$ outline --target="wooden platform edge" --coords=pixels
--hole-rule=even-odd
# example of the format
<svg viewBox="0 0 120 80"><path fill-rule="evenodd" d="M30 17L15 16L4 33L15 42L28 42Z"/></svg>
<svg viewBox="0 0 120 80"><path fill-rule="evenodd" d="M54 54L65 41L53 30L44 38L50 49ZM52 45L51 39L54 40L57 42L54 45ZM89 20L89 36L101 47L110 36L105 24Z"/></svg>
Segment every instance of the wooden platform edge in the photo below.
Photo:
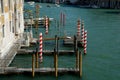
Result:
<svg viewBox="0 0 120 80"><path fill-rule="evenodd" d="M5 68L4 69L4 73L0 73L1 74L10 74L23 73L32 73L32 68L23 68L11 67L7 67ZM58 73L75 73L79 72L79 69L73 68L58 68ZM55 68L35 68L35 73L54 73L55 72Z"/></svg>

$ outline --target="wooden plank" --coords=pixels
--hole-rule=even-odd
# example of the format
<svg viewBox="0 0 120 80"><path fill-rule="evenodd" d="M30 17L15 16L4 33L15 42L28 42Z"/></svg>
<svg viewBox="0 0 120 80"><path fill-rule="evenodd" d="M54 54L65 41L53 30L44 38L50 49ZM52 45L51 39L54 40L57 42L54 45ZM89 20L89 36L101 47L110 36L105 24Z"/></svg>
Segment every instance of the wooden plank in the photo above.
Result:
<svg viewBox="0 0 120 80"><path fill-rule="evenodd" d="M17 54L33 54L31 53L35 52L35 50L31 50L21 49L17 51ZM58 53L59 51L59 55L70 54L74 54L74 51L72 50L59 50ZM54 51L52 50L43 50L43 55L53 55Z"/></svg>
<svg viewBox="0 0 120 80"><path fill-rule="evenodd" d="M4 71L5 74L9 74L12 73L10 74L15 73L31 73L32 72L32 68L20 68L12 67L8 67L4 69L5 73ZM55 72L55 68L35 68L35 73L50 73ZM58 73L65 73L74 72L78 72L79 70L75 68L58 68Z"/></svg>
<svg viewBox="0 0 120 80"><path fill-rule="evenodd" d="M66 45L74 45L74 37L69 37L71 38L66 38L63 40L63 44ZM76 37L77 39L78 44L81 44L81 37L79 36Z"/></svg>

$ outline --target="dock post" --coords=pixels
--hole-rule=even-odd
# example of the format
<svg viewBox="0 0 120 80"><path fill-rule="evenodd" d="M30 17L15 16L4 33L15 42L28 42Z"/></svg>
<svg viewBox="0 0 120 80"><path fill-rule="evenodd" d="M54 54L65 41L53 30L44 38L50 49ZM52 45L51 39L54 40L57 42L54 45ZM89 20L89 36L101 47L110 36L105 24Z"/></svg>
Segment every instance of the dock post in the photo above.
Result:
<svg viewBox="0 0 120 80"><path fill-rule="evenodd" d="M81 78L82 76L82 53L80 51L79 58L79 74ZM78 50L78 52L79 52L79 51Z"/></svg>
<svg viewBox="0 0 120 80"><path fill-rule="evenodd" d="M38 64L39 66L38 61L38 52L36 47L36 56L35 54L36 59L36 63L35 67L38 68L39 67Z"/></svg>
<svg viewBox="0 0 120 80"><path fill-rule="evenodd" d="M55 67L55 63L56 63L55 59L56 49L54 47L54 69Z"/></svg>
<svg viewBox="0 0 120 80"><path fill-rule="evenodd" d="M35 70L35 52L33 52L32 57L32 77L36 76L35 75L34 68Z"/></svg>
<svg viewBox="0 0 120 80"><path fill-rule="evenodd" d="M48 29L50 26L50 18L48 16Z"/></svg>
<svg viewBox="0 0 120 80"><path fill-rule="evenodd" d="M77 36L81 36L81 24L80 19L76 22L78 22L77 25Z"/></svg>
<svg viewBox="0 0 120 80"><path fill-rule="evenodd" d="M58 57L56 52L55 55L55 76L58 77Z"/></svg>
<svg viewBox="0 0 120 80"><path fill-rule="evenodd" d="M76 53L76 69L80 68L79 67L79 50L77 48Z"/></svg>
<svg viewBox="0 0 120 80"><path fill-rule="evenodd" d="M79 68L79 53L77 45L77 39L75 35L74 36L74 51L76 55L76 69Z"/></svg>
<svg viewBox="0 0 120 80"><path fill-rule="evenodd" d="M55 46L55 51L54 49L55 53L54 51L55 57L55 76L58 77L58 38L56 34L55 37L55 41L56 45Z"/></svg>
<svg viewBox="0 0 120 80"><path fill-rule="evenodd" d="M76 54L77 46L77 39L75 35L74 36L74 51Z"/></svg>

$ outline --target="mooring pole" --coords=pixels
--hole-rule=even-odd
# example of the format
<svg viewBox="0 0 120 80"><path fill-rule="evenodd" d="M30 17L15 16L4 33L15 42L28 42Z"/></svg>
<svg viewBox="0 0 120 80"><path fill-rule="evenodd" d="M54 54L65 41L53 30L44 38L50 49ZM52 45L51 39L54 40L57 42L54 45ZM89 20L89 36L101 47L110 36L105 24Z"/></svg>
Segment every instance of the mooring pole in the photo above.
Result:
<svg viewBox="0 0 120 80"><path fill-rule="evenodd" d="M81 78L82 76L82 53L80 51L79 58L79 74Z"/></svg>
<svg viewBox="0 0 120 80"><path fill-rule="evenodd" d="M34 68L35 70L35 52L33 52L32 57L32 77L36 76L35 75Z"/></svg>
<svg viewBox="0 0 120 80"><path fill-rule="evenodd" d="M74 36L74 50L75 54L77 50L77 39L75 35Z"/></svg>
<svg viewBox="0 0 120 80"><path fill-rule="evenodd" d="M56 49L54 47L54 69L55 67L56 60L55 59Z"/></svg>
<svg viewBox="0 0 120 80"><path fill-rule="evenodd" d="M77 48L76 53L76 69L79 69L79 50Z"/></svg>
<svg viewBox="0 0 120 80"><path fill-rule="evenodd" d="M55 76L58 77L58 56L56 52L55 55Z"/></svg>
<svg viewBox="0 0 120 80"><path fill-rule="evenodd" d="M55 76L58 77L58 38L56 34L55 36L55 44L56 42L55 49Z"/></svg>
<svg viewBox="0 0 120 80"><path fill-rule="evenodd" d="M79 54L77 44L77 39L75 35L74 36L74 52L76 56L76 69L79 68Z"/></svg>
<svg viewBox="0 0 120 80"><path fill-rule="evenodd" d="M36 56L35 54L36 59L36 63L35 68L36 68L40 67L37 65L39 65L38 60L38 49L36 47Z"/></svg>

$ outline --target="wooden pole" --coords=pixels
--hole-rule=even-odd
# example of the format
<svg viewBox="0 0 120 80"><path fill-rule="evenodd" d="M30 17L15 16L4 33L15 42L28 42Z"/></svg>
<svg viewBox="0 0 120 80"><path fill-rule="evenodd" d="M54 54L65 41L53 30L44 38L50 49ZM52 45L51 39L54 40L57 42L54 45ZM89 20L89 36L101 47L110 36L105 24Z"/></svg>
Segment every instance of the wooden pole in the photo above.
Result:
<svg viewBox="0 0 120 80"><path fill-rule="evenodd" d="M36 34L37 39L39 39L38 28L38 19L36 18L39 18L39 11L40 7L39 4L36 4L35 9L36 14L35 17L36 17L35 22ZM38 68L38 49L37 47L36 49L36 63L35 67ZM35 45L38 47L37 44ZM38 44L38 41L37 42Z"/></svg>
<svg viewBox="0 0 120 80"><path fill-rule="evenodd" d="M55 36L55 44L56 42L55 51L55 76L58 77L58 38L56 34Z"/></svg>
<svg viewBox="0 0 120 80"><path fill-rule="evenodd" d="M56 49L54 49L54 69L55 67L56 60L55 59Z"/></svg>
<svg viewBox="0 0 120 80"><path fill-rule="evenodd" d="M81 78L82 76L82 53L80 51L79 58L79 74ZM79 51L78 50L78 52L79 52Z"/></svg>
<svg viewBox="0 0 120 80"><path fill-rule="evenodd" d="M76 55L76 69L80 68L79 67L79 50L77 48Z"/></svg>
<svg viewBox="0 0 120 80"><path fill-rule="evenodd" d="M39 67L38 64L39 66L38 61L38 52L36 48L36 57L35 55L36 59L36 63L35 67L38 68Z"/></svg>
<svg viewBox="0 0 120 80"><path fill-rule="evenodd" d="M35 75L34 68L35 70L35 54L33 52L32 57L32 77L36 76Z"/></svg>
<svg viewBox="0 0 120 80"><path fill-rule="evenodd" d="M55 76L58 77L58 57L56 52L55 55Z"/></svg>
<svg viewBox="0 0 120 80"><path fill-rule="evenodd" d="M74 51L76 54L77 46L77 39L75 35L74 36Z"/></svg>

